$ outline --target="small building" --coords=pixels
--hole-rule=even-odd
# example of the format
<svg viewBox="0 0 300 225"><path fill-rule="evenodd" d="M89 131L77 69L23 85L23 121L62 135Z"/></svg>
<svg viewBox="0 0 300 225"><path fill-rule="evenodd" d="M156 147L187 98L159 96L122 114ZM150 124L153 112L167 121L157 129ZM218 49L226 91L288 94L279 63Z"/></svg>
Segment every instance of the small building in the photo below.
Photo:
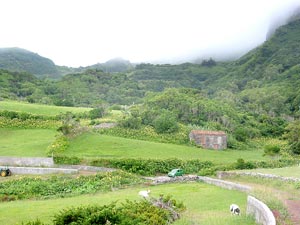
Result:
<svg viewBox="0 0 300 225"><path fill-rule="evenodd" d="M227 136L225 132L221 131L217 131L197 130L192 130L189 135L190 141L194 141L196 143L195 144L207 149L214 149L219 150L226 149L227 147Z"/></svg>

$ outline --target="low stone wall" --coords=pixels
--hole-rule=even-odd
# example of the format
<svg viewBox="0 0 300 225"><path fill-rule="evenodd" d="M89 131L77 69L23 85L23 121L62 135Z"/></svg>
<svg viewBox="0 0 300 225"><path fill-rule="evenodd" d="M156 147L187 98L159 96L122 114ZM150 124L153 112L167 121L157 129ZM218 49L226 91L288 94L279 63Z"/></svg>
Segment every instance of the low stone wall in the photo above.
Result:
<svg viewBox="0 0 300 225"><path fill-rule="evenodd" d="M243 176L250 176L263 178L268 179L275 179L284 181L299 182L300 180L299 178L287 177L277 176L279 175L268 174L253 172L230 172L222 171L217 173L217 177L221 179L224 178L232 176L240 175Z"/></svg>
<svg viewBox="0 0 300 225"><path fill-rule="evenodd" d="M78 171L77 169L73 169L55 168L48 168L30 167L9 167L13 175L16 174L74 174L78 173Z"/></svg>
<svg viewBox="0 0 300 225"><path fill-rule="evenodd" d="M67 169L76 169L81 171L85 171L100 172L112 172L117 170L113 168L99 167L92 166L80 165L57 165L57 167Z"/></svg>
<svg viewBox="0 0 300 225"><path fill-rule="evenodd" d="M198 176L196 175L185 175L183 176L178 176L173 178L173 177L164 176L150 177L144 177L144 179L152 181L152 184L156 185L157 184L171 183L176 182L181 182L196 181L198 180Z"/></svg>
<svg viewBox="0 0 300 225"><path fill-rule="evenodd" d="M198 176L198 179L206 183L212 184L226 189L232 190L236 190L245 192L249 192L251 189L251 187L244 185L239 184L227 181L216 179L210 178L208 177Z"/></svg>
<svg viewBox="0 0 300 225"><path fill-rule="evenodd" d="M0 165L3 166L25 166L44 167L53 167L54 165L54 163L53 158L35 157L0 157Z"/></svg>
<svg viewBox="0 0 300 225"><path fill-rule="evenodd" d="M246 214L254 216L255 218L256 223L264 225L276 225L276 221L274 216L270 209L269 209L267 205L255 198L251 196L248 196L247 201L247 207Z"/></svg>

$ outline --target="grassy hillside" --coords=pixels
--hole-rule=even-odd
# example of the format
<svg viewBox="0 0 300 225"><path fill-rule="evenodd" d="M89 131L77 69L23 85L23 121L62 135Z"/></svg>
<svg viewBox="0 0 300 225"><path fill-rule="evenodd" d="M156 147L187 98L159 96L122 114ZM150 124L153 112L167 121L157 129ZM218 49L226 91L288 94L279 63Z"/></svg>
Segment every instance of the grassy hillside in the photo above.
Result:
<svg viewBox="0 0 300 225"><path fill-rule="evenodd" d="M57 133L55 130L45 129L8 129L0 128L0 155L3 156L29 157L43 157L47 156L46 154L47 148L54 140Z"/></svg>
<svg viewBox="0 0 300 225"><path fill-rule="evenodd" d="M239 192L226 190L213 186L208 185L201 183L190 183L186 184L169 184L150 187L152 196L157 198L161 194L171 194L176 200L183 201L187 208L186 212L182 215L182 219L176 222L175 225L194 224L201 224L222 225L226 224L237 225L255 225L254 221L246 217L245 213L242 213L242 216L238 217L232 217L229 211L229 206L233 201L240 205L242 212L246 211L246 194ZM108 204L113 201L123 202L125 199L136 200L140 199L137 193L143 188L150 188L148 187L137 187L105 193L101 193L90 195L83 195L78 197L49 200L41 200L37 201L33 200L8 202L0 204L0 223L8 225L24 222L38 218L43 222L50 222L54 213L56 213L65 208L84 205L99 204Z"/></svg>
<svg viewBox="0 0 300 225"><path fill-rule="evenodd" d="M115 158L126 158L159 159L175 158L187 160L190 159L198 159L212 161L216 163L228 163L235 162L239 158L243 158L249 160L264 160L267 158L263 156L263 150L249 151L238 151L230 150L222 151L206 150L195 147L191 147L171 144L167 144L136 140L102 135L94 133L86 133L74 139L73 139L68 148L64 154L68 156L88 157Z"/></svg>

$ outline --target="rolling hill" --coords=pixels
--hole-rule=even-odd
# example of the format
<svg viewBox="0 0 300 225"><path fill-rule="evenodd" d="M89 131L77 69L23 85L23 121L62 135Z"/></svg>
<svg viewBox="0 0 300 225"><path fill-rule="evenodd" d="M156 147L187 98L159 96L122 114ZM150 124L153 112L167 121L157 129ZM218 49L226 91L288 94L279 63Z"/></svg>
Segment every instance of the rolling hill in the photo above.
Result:
<svg viewBox="0 0 300 225"><path fill-rule="evenodd" d="M42 77L57 78L59 77L59 73L54 63L49 59L41 56L37 54L24 49L18 48L0 48L0 69L3 69L16 72L26 72L37 76L38 77Z"/></svg>

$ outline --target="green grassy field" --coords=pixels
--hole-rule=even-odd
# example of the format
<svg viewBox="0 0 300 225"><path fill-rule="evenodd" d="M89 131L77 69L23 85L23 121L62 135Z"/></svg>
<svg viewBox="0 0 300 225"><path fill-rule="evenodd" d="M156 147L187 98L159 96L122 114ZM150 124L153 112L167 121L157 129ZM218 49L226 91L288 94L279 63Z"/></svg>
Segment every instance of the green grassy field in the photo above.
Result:
<svg viewBox="0 0 300 225"><path fill-rule="evenodd" d="M0 156L17 156L24 157L28 156L35 157L46 157L46 150L49 145L54 141L57 131L49 129L6 129L0 128Z"/></svg>
<svg viewBox="0 0 300 225"><path fill-rule="evenodd" d="M246 203L246 194L240 192L227 190L202 183L186 183L184 184L170 184L146 187L138 187L120 190L112 192L78 196L78 197L36 201L32 200L10 202L0 203L0 224L13 225L39 218L43 222L50 222L54 213L56 213L65 208L76 207L83 205L98 204L108 204L113 201L123 202L125 199L134 200L139 200L138 191L142 189L146 189L150 188L152 197L157 197L161 194L171 194L176 200L183 201L187 208L183 214L181 219L173 224L178 225L198 224L213 225L222 225L226 224L235 225L254 225L252 218L245 217ZM229 205L234 202L239 205L242 211L242 217L232 216L229 211Z"/></svg>
<svg viewBox="0 0 300 225"><path fill-rule="evenodd" d="M6 110L11 111L24 112L39 115L44 115L53 116L58 115L61 113L69 112L76 113L81 113L87 111L88 111L92 108L72 107L52 106L48 105L34 104L24 102L12 101L0 101L0 110Z"/></svg>
<svg viewBox="0 0 300 225"><path fill-rule="evenodd" d="M252 151L246 151L226 150L222 151L208 150L201 149L196 147L192 147L172 144L168 144L145 141L129 139L117 137L102 135L95 133L86 133L74 139L71 143L65 154L69 156L88 157L97 157L120 158L142 158L149 159L147 158L158 159L174 158L185 159L194 159L209 160L218 163L225 163L236 162L237 158L242 158L246 160L265 160L269 158L263 156L263 151L258 150Z"/></svg>
<svg viewBox="0 0 300 225"><path fill-rule="evenodd" d="M300 166L297 166L293 167L278 168L270 169L258 169L250 170L240 171L243 172L254 172L258 173L271 174L286 177L291 177L300 178Z"/></svg>

